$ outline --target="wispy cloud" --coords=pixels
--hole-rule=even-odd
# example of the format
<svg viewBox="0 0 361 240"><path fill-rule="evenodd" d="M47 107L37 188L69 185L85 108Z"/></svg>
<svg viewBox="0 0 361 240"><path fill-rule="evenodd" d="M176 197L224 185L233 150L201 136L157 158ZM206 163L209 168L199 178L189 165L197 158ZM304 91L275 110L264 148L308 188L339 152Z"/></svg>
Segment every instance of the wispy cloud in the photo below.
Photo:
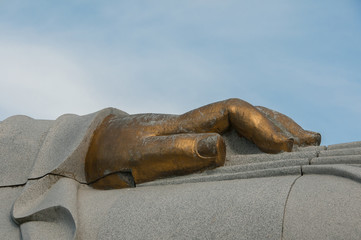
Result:
<svg viewBox="0 0 361 240"><path fill-rule="evenodd" d="M27 44L15 44L7 42L0 42L0 63L1 67L0 76L1 93L0 98L0 109L11 114L27 114L33 117L42 118L54 118L63 113L72 112L83 114L94 110L101 105L92 96L93 88L85 83L89 77L87 71L70 56L62 52L58 49L54 49L42 46Z"/></svg>

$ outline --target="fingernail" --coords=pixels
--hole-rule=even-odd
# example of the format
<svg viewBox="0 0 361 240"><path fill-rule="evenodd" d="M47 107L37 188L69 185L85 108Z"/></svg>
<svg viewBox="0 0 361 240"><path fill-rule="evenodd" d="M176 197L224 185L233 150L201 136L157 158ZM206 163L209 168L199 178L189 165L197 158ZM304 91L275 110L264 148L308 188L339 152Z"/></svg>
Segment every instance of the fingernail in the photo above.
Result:
<svg viewBox="0 0 361 240"><path fill-rule="evenodd" d="M291 152L294 144L294 138L288 138L287 141L287 152Z"/></svg>
<svg viewBox="0 0 361 240"><path fill-rule="evenodd" d="M315 136L316 141L316 145L319 146L321 144L321 140L322 138L320 133L316 133Z"/></svg>
<svg viewBox="0 0 361 240"><path fill-rule="evenodd" d="M217 156L217 144L218 138L215 134L214 136L210 136L202 139L197 143L197 151L199 154L200 155L204 157L213 157Z"/></svg>

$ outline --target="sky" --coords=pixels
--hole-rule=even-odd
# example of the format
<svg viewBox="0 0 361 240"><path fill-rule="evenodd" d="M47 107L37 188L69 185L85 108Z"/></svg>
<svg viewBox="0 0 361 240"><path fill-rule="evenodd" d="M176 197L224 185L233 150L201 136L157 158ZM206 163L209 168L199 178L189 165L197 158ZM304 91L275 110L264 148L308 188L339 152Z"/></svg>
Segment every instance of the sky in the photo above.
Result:
<svg viewBox="0 0 361 240"><path fill-rule="evenodd" d="M305 129L321 132L323 145L361 140L361 0L337 0L310 1L274 0L225 1L201 0L106 1L78 0L48 1L0 0L0 122L11 115L26 115L38 119L55 119L64 113L88 114L106 107L115 107L132 114L146 112L180 114L206 104L230 98L240 98L253 104L268 107L288 115Z"/></svg>

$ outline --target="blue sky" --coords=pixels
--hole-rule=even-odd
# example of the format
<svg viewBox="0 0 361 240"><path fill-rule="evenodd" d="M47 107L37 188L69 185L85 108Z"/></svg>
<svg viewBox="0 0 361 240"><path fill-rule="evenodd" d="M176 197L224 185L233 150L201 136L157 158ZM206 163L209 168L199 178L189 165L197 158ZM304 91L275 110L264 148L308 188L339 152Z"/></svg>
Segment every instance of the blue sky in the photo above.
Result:
<svg viewBox="0 0 361 240"><path fill-rule="evenodd" d="M14 114L28 115L34 118L53 119L64 113L87 114L109 106L116 107L130 113L150 112L173 113L182 113L205 104L233 97L241 98L255 105L260 105L275 109L290 116L306 129L322 132L324 145L336 143L361 140L361 2L357 0L291 1L280 0L266 1L206 1L202 0L176 1L33 1L0 1L0 121Z"/></svg>

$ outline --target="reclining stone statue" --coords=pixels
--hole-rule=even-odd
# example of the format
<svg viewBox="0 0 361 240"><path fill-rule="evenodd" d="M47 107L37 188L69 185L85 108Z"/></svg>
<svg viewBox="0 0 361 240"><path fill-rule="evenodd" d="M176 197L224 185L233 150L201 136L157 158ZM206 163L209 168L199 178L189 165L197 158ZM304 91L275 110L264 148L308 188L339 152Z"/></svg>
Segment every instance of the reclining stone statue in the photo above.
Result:
<svg viewBox="0 0 361 240"><path fill-rule="evenodd" d="M311 145L319 145L321 140L320 134L304 130L291 119L284 115L263 107L255 107L241 99L231 99L204 106L181 115L151 114L125 115L118 116L114 115L107 116L100 126L96 129L86 158L85 169L87 180L94 188L105 189L130 187L136 184L170 176L183 175L210 168L224 166L226 151L224 142L220 134L224 133L232 127L236 130L239 135L244 137L256 144L263 151L269 153L290 152L295 144L304 146Z"/></svg>
<svg viewBox="0 0 361 240"><path fill-rule="evenodd" d="M130 115L117 109L109 108L83 116L65 114L54 120L38 120L19 115L10 117L0 122L0 235L2 239L327 239L359 239L361 235L361 142L320 146L321 134L304 129L287 116L264 107L254 106L240 99L229 99L201 107L181 115L149 114ZM248 150L242 153L244 145Z"/></svg>

